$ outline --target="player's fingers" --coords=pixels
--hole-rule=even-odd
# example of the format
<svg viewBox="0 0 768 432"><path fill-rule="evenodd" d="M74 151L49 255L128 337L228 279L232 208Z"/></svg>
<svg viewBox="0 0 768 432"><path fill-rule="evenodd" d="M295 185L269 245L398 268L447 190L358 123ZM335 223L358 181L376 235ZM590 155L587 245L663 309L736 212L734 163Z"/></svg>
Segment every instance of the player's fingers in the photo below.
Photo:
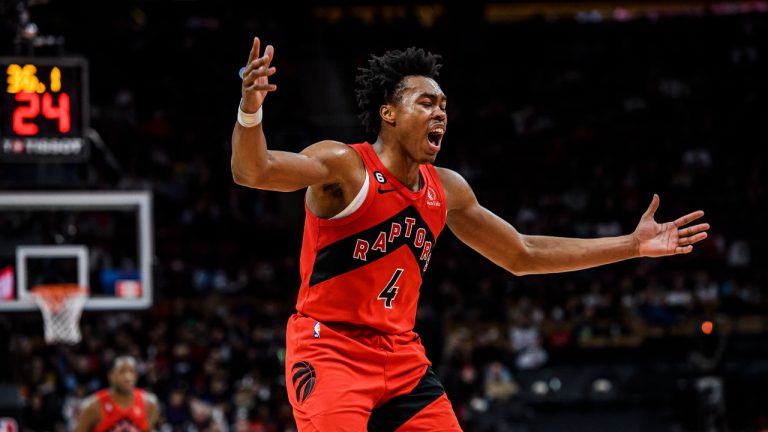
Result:
<svg viewBox="0 0 768 432"><path fill-rule="evenodd" d="M269 60L262 57L258 59L248 63L246 67L242 68L239 73L242 80L245 80L251 73L253 71L265 66L268 61Z"/></svg>
<svg viewBox="0 0 768 432"><path fill-rule="evenodd" d="M256 84L246 89L245 90L245 94L249 94L255 92L259 92L263 91L268 92L272 92L277 90L277 86L272 84L266 85L260 85Z"/></svg>
<svg viewBox="0 0 768 432"><path fill-rule="evenodd" d="M273 68L268 68L264 66L260 67L260 68L253 70L248 74L244 80L244 85L247 86L251 84L255 80L257 80L262 77L266 77L272 75L276 71L270 70Z"/></svg>
<svg viewBox="0 0 768 432"><path fill-rule="evenodd" d="M256 72L256 70L251 70L247 72L246 72L244 76L243 77L243 81L242 86L245 87L251 86L261 75Z"/></svg>
<svg viewBox="0 0 768 432"><path fill-rule="evenodd" d="M267 55L260 57L251 62L250 64L257 68L262 66L267 65L271 62L271 58Z"/></svg>
<svg viewBox="0 0 768 432"><path fill-rule="evenodd" d="M253 83L262 75L257 72L257 70L252 70L246 75L245 76L243 80L243 87L247 87L253 84Z"/></svg>
<svg viewBox="0 0 768 432"><path fill-rule="evenodd" d="M257 37L255 37L253 43L249 56L247 63L251 63L254 59L258 58L258 54L260 49L260 39Z"/></svg>
<svg viewBox="0 0 768 432"><path fill-rule="evenodd" d="M243 79L242 83L242 87L243 89L247 88L252 85L253 85L256 79L256 78L251 76L247 76Z"/></svg>
<svg viewBox="0 0 768 432"><path fill-rule="evenodd" d="M693 246L689 245L685 246L680 246L676 247L675 252L675 254L686 254L690 253L693 249Z"/></svg>
<svg viewBox="0 0 768 432"><path fill-rule="evenodd" d="M699 210L694 212L690 213L675 220L674 224L677 228L685 225L697 219L701 218L704 214L703 210Z"/></svg>
<svg viewBox="0 0 768 432"><path fill-rule="evenodd" d="M246 76L252 71L266 65L268 63L268 59L262 57L248 63L245 68L244 68L242 73L241 76Z"/></svg>
<svg viewBox="0 0 768 432"><path fill-rule="evenodd" d="M711 226L707 223L703 223L694 226L678 230L678 234L680 237L684 237L688 236L704 231L708 230Z"/></svg>
<svg viewBox="0 0 768 432"><path fill-rule="evenodd" d="M264 52L264 56L269 58L269 62L271 63L271 62L274 58L274 47L271 45L267 45Z"/></svg>
<svg viewBox="0 0 768 432"><path fill-rule="evenodd" d="M261 91L269 91L269 92L277 90L277 86L273 84L264 83L264 84L257 82L256 82L252 85L244 88L245 93L246 92Z"/></svg>
<svg viewBox="0 0 768 432"><path fill-rule="evenodd" d="M241 79L245 81L252 71L256 69L261 66L262 61L256 60L253 61L248 63L247 64L247 65L240 70L239 74Z"/></svg>
<svg viewBox="0 0 768 432"><path fill-rule="evenodd" d="M651 202L648 208L644 214L643 217L645 218L650 217L652 218L655 212L658 208L660 200L658 194L654 194Z"/></svg>
<svg viewBox="0 0 768 432"><path fill-rule="evenodd" d="M679 239L679 245L683 246L684 245L691 245L707 238L708 234L705 232L691 236L682 238Z"/></svg>

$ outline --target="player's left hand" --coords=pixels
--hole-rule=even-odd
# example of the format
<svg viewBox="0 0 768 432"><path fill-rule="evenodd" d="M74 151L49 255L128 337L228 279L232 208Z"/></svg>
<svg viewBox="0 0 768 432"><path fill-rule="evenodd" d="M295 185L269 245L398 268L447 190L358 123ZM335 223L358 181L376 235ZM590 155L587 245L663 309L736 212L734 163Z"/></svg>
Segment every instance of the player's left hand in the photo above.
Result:
<svg viewBox="0 0 768 432"><path fill-rule="evenodd" d="M633 234L637 239L639 250L639 256L654 257L690 253L693 249L693 244L707 238L707 230L711 227L707 222L688 227L683 227L705 215L702 210L695 211L679 218L672 222L659 223L654 220L654 215L659 205L660 200L658 195L654 194L651 204L641 218L639 223Z"/></svg>

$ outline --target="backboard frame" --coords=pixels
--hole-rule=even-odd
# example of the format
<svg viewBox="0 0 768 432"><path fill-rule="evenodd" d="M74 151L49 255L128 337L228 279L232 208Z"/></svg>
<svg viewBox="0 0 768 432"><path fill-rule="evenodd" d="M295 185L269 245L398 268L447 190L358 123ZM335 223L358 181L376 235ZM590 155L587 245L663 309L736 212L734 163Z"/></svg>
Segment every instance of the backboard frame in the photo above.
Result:
<svg viewBox="0 0 768 432"><path fill-rule="evenodd" d="M142 296L137 298L89 298L84 306L84 310L125 310L146 309L152 306L153 295L152 272L152 258L154 251L153 237L152 200L150 191L13 191L0 193L0 211L5 209L62 210L137 210L138 236L138 257ZM84 245L17 245L17 268L16 285L18 297L15 301L0 302L0 312L11 311L34 311L38 309L29 293L30 287L26 286L26 274L20 274L26 267L25 263L19 264L19 251L26 257L56 258L61 257L78 257L78 283L82 284L83 263L87 274L88 248ZM88 288L87 276L84 287ZM84 252L86 261L82 260Z"/></svg>

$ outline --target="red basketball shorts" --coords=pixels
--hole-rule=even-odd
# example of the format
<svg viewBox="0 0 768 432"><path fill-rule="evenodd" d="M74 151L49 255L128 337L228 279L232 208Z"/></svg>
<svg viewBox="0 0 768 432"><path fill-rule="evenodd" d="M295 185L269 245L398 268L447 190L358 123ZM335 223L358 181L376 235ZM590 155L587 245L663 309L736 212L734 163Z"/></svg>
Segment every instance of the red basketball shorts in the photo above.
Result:
<svg viewBox="0 0 768 432"><path fill-rule="evenodd" d="M322 431L348 431L352 432L371 431L462 431L443 387L432 370L418 335L414 332L392 335L358 327L339 324L324 324L298 313L289 318L287 327L286 384L295 419L300 432Z"/></svg>

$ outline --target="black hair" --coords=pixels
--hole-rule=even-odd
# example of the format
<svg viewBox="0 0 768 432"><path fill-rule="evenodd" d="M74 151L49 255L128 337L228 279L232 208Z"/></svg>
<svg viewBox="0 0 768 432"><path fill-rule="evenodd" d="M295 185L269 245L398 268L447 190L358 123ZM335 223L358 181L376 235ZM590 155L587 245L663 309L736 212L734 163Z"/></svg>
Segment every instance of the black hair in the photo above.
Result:
<svg viewBox="0 0 768 432"><path fill-rule="evenodd" d="M372 55L368 62L369 68L359 68L360 73L356 78L357 89L356 94L358 105L362 111L359 117L366 130L374 134L378 134L381 126L379 111L380 106L389 103L397 102L403 88L403 78L410 76L424 76L433 79L438 76L441 66L438 62L442 56L426 52L422 48L411 47L403 51L399 50L388 51L381 56Z"/></svg>

